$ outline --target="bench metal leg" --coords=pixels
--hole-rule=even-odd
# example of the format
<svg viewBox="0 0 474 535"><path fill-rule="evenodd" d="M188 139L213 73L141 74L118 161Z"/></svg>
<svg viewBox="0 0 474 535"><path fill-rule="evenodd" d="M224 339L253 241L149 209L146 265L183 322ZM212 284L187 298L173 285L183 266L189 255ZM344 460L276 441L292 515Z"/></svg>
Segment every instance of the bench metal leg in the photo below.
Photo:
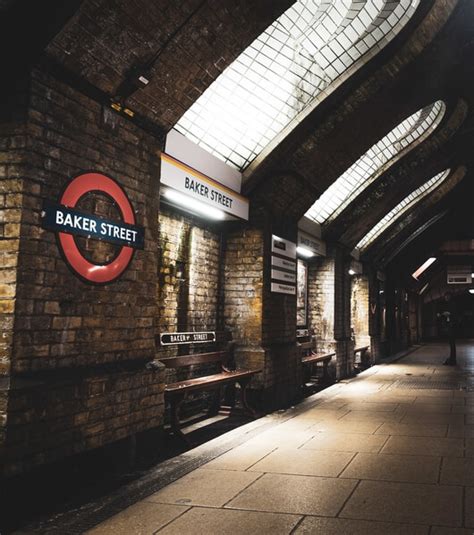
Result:
<svg viewBox="0 0 474 535"><path fill-rule="evenodd" d="M240 398L243 408L253 417L257 417L258 415L256 411L249 405L247 398L247 388L250 382L250 378L246 378L237 381L240 387Z"/></svg>
<svg viewBox="0 0 474 535"><path fill-rule="evenodd" d="M179 411L181 405L185 399L185 395L181 394L173 397L170 401L171 417L171 428L174 435L180 438L189 446L191 446L189 439L183 433L180 428Z"/></svg>
<svg viewBox="0 0 474 535"><path fill-rule="evenodd" d="M224 389L220 388L214 391L213 399L211 404L207 412L207 416L210 417L214 416L218 414L220 410L222 402L222 398L223 390Z"/></svg>

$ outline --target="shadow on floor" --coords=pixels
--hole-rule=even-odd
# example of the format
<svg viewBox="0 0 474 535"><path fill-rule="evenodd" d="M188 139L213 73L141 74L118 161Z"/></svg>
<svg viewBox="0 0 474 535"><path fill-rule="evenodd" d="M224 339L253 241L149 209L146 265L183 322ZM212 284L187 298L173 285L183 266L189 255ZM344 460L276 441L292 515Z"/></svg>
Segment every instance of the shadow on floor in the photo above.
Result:
<svg viewBox="0 0 474 535"><path fill-rule="evenodd" d="M122 486L139 478L156 465L189 450L183 441L166 433L155 431L141 433L137 438L135 460L132 462L128 440L78 455L34 470L27 475L0 481L2 492L2 512L0 516L0 534L5 535L43 517L54 516L66 511L78 508L118 489ZM250 418L240 415L210 417L198 416L187 422L186 435L194 447L198 446L249 422Z"/></svg>

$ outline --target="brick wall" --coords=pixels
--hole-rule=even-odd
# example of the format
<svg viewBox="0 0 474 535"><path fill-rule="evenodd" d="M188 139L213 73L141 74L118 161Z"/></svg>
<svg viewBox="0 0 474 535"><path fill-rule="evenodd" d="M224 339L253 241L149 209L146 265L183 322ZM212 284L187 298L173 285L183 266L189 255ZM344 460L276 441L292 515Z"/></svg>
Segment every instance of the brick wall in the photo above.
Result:
<svg viewBox="0 0 474 535"><path fill-rule="evenodd" d="M8 303L15 296L10 378L6 389L8 418L3 453L7 461L2 468L7 473L19 472L34 465L105 444L159 425L163 414L163 374L161 366L146 365L155 357L155 323L158 311L156 300L160 140L152 137L121 118L104 112L98 104L38 70L32 73L27 114L21 123L25 136L10 138L2 145L6 150L8 165L0 167L1 178L9 192L0 199L13 205L8 217L13 226L3 226L7 233L13 233L0 241L11 253L2 257L7 263L4 277L17 261L15 251L19 251L16 290L9 289ZM136 252L128 270L114 283L104 286L93 286L80 281L69 269L59 252L54 234L41 228L40 215L44 199L57 201L62 190L71 178L84 170L96 170L112 176L124 187L136 212L137 223L145 227L145 248ZM106 262L115 252L113 246L79 239L84 256ZM83 199L82 209L95 208L98 214L116 217L117 209L103 196L92 194ZM23 148L22 162L16 162L11 149L15 144ZM2 315L2 322L10 322L9 306ZM14 288L14 280L10 278L9 287ZM19 240L14 239L14 232L19 232Z"/></svg>
<svg viewBox="0 0 474 535"><path fill-rule="evenodd" d="M157 153L160 143L118 117L115 132L102 127L102 110L98 104L36 71L33 76L30 108L27 127L28 143L28 161L23 178L24 190L15 328L14 370L21 372L101 363L140 358L154 358L154 320L156 313L154 294L156 286L156 224L159 172ZM137 251L129 268L117 282L104 286L94 286L82 283L69 269L59 253L54 233L41 229L40 216L43 199L56 200L70 178L82 171L91 169L101 171L115 178L125 189L136 212L137 223L145 227L145 250ZM93 201L103 201L103 197L97 196ZM101 259L108 260L107 253Z"/></svg>
<svg viewBox="0 0 474 535"><path fill-rule="evenodd" d="M80 370L72 377L57 377L53 382L49 379L16 380L9 390L7 441L3 459L4 463L2 473L8 475L23 472L37 465L54 461L78 453L112 443L144 430L157 427L162 423L163 403L163 386L159 371L150 369L103 373Z"/></svg>
<svg viewBox="0 0 474 535"><path fill-rule="evenodd" d="M220 235L219 227L207 225L204 220L181 214L166 208L159 215L159 266L160 282L158 286L158 306L157 333L173 331L213 331L218 329L218 311ZM170 348L158 348L158 355L176 355L177 347Z"/></svg>
<svg viewBox="0 0 474 535"><path fill-rule="evenodd" d="M25 156L26 139L25 104L20 97L13 102L7 104L0 117L0 330L1 334L0 343L0 376L9 375L11 363L13 336L13 324L17 283L17 270L19 245L23 184L22 174Z"/></svg>
<svg viewBox="0 0 474 535"><path fill-rule="evenodd" d="M318 352L335 352L336 356L334 364L336 377L340 378L353 374L354 344L350 333L351 310L350 279L348 273L349 261L343 249L337 246L332 246L328 244L326 257L316 259L310 263L308 274L308 300L309 304L308 327L314 330L316 342L316 348Z"/></svg>
<svg viewBox="0 0 474 535"><path fill-rule="evenodd" d="M17 284L17 272L23 187L22 172L25 155L26 138L25 103L25 87L20 90L8 101L4 101L0 114L0 334L0 453L6 440L6 428L8 412L8 392L13 346L13 329Z"/></svg>
<svg viewBox="0 0 474 535"><path fill-rule="evenodd" d="M370 345L369 328L369 317L370 313L369 306L369 280L367 275L358 275L351 278L351 324L353 331L356 347L361 346Z"/></svg>
<svg viewBox="0 0 474 535"><path fill-rule="evenodd" d="M221 328L219 320L220 261L221 233L220 227L207 222L203 219L187 215L170 208L162 208L159 218L159 282L157 290L158 314L156 336L163 332L185 331L215 331ZM212 351L216 349L215 344L194 344L196 345L166 346L157 348L157 358L200 352ZM195 366L178 370L167 369L165 375L167 383L218 371L216 365L204 366ZM189 396L181 410L184 415L200 412L211 397L208 393L197 393Z"/></svg>
<svg viewBox="0 0 474 535"><path fill-rule="evenodd" d="M224 305L223 309L225 327L232 332L237 345L236 358L239 365L253 368L265 368L265 353L262 347L263 291L263 230L249 227L241 230L231 231L227 234L226 243L224 277ZM263 375L253 379L253 386L263 387Z"/></svg>

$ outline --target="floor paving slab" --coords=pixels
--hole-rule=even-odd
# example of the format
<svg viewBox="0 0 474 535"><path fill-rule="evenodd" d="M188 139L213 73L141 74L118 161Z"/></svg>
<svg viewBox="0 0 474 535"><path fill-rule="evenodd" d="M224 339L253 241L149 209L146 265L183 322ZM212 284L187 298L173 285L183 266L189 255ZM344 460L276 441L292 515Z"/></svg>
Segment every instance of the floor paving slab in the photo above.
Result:
<svg viewBox="0 0 474 535"><path fill-rule="evenodd" d="M339 516L345 518L354 518L370 520L406 523L431 524L445 526L462 527L463 495L462 488L455 486L444 486L386 482L362 481L348 501Z"/></svg>
<svg viewBox="0 0 474 535"><path fill-rule="evenodd" d="M159 535L218 535L233 535L240 533L247 535L259 535L263 534L274 535L279 534L283 535L291 533L293 529L302 517L298 515L244 511L225 509L202 508L194 507L176 520L159 531Z"/></svg>
<svg viewBox="0 0 474 535"><path fill-rule="evenodd" d="M466 438L465 441L465 457L472 458L474 458L474 438Z"/></svg>
<svg viewBox="0 0 474 535"><path fill-rule="evenodd" d="M320 432L302 446L302 449L310 449L322 451L334 451L378 453L389 437L383 435L363 434L352 434L332 432Z"/></svg>
<svg viewBox="0 0 474 535"><path fill-rule="evenodd" d="M89 535L129 535L132 533L138 535L151 535L167 523L178 517L186 511L189 507L175 505L159 504L142 501L128 508L92 529L86 532Z"/></svg>
<svg viewBox="0 0 474 535"><path fill-rule="evenodd" d="M307 420L309 419L317 421L327 421L338 420L342 418L342 417L349 412L345 408L339 409L333 409L335 410L320 408L316 407L316 408L306 411L302 414L298 415L298 419L302 419Z"/></svg>
<svg viewBox="0 0 474 535"><path fill-rule="evenodd" d="M256 443L250 444L246 443L233 449L202 466L203 469L217 469L242 471L246 470L277 448L273 443L268 444Z"/></svg>
<svg viewBox="0 0 474 535"><path fill-rule="evenodd" d="M385 412L369 411L358 410L349 412L340 419L341 422L355 421L356 422L371 422L380 423L399 422L404 417L404 413L400 413L396 411L389 412Z"/></svg>
<svg viewBox="0 0 474 535"><path fill-rule="evenodd" d="M420 456L412 456L389 454L384 454L358 453L341 474L341 477L346 477L354 479L361 479L422 483L437 483L439 474L440 457Z"/></svg>
<svg viewBox="0 0 474 535"><path fill-rule="evenodd" d="M431 455L439 457L464 457L464 439L460 438L419 437L395 436L390 436L380 452L383 453L413 455Z"/></svg>
<svg viewBox="0 0 474 535"><path fill-rule="evenodd" d="M351 433L371 434L375 433L382 424L376 421L339 421L335 422L320 422L316 423L310 428L313 433L313 437L318 432L323 432L328 431L346 433L353 434Z"/></svg>
<svg viewBox="0 0 474 535"><path fill-rule="evenodd" d="M429 526L425 526L405 524L399 524L383 522L376 522L337 518L326 518L307 516L298 527L295 531L295 535L311 535L315 534L326 535L428 535L429 531Z"/></svg>
<svg viewBox="0 0 474 535"><path fill-rule="evenodd" d="M336 516L358 483L356 480L275 474L265 474L226 505L225 507L260 511L281 512L308 515Z"/></svg>
<svg viewBox="0 0 474 535"><path fill-rule="evenodd" d="M454 425L449 425L448 432L448 437L459 437L474 438L474 425L461 425L458 424Z"/></svg>
<svg viewBox="0 0 474 535"><path fill-rule="evenodd" d="M465 526L467 527L474 528L474 487L469 487L471 488L466 488L465 493Z"/></svg>
<svg viewBox="0 0 474 535"><path fill-rule="evenodd" d="M433 526L431 529L430 535L473 535L473 530L468 528L461 528L445 527Z"/></svg>
<svg viewBox="0 0 474 535"><path fill-rule="evenodd" d="M411 436L440 437L446 436L448 426L441 424L431 424L395 423L383 423L375 432L375 434L388 435Z"/></svg>
<svg viewBox="0 0 474 535"><path fill-rule="evenodd" d="M423 413L409 413L405 414L401 420L401 423L411 423L416 424L420 423L425 424L442 424L463 425L465 422L465 415L461 414L448 414L438 413L427 412Z"/></svg>
<svg viewBox="0 0 474 535"><path fill-rule="evenodd" d="M251 467L249 471L304 475L336 477L341 473L354 456L354 453L319 451L299 449L295 450L288 449L286 450L276 450Z"/></svg>
<svg viewBox="0 0 474 535"><path fill-rule="evenodd" d="M375 400L372 402L363 402L349 403L344 406L344 409L348 411L361 411L365 412L369 411L382 412L391 412L395 411L398 407L398 403L380 402L376 402Z"/></svg>
<svg viewBox="0 0 474 535"><path fill-rule="evenodd" d="M173 504L211 506L218 507L222 506L259 477L259 473L204 469L199 468L190 473L173 483L149 497L148 501Z"/></svg>
<svg viewBox="0 0 474 535"><path fill-rule="evenodd" d="M441 484L457 485L470 486L474 486L474 463L471 458L443 458L440 479Z"/></svg>

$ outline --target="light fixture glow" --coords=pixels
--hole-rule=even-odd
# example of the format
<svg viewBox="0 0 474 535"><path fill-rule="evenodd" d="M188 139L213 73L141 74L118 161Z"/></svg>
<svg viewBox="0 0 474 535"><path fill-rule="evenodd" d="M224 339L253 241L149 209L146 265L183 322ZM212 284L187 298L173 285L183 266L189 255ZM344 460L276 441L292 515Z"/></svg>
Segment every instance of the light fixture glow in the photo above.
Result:
<svg viewBox="0 0 474 535"><path fill-rule="evenodd" d="M472 289L469 289L469 293L472 294L474 294L474 288L470 288Z"/></svg>
<svg viewBox="0 0 474 535"><path fill-rule="evenodd" d="M413 274L412 272L412 277L416 280L418 280L422 273L427 269L436 261L436 257L429 257Z"/></svg>
<svg viewBox="0 0 474 535"><path fill-rule="evenodd" d="M304 247L298 246L297 249L297 253L302 256L306 258L309 258L314 256L314 254L311 250Z"/></svg>
<svg viewBox="0 0 474 535"><path fill-rule="evenodd" d="M174 203L175 203L186 209L190 210L211 219L222 220L225 218L225 213L222 211L194 199L181 193L171 189L166 189L164 193L165 197Z"/></svg>
<svg viewBox="0 0 474 535"><path fill-rule="evenodd" d="M426 283L421 289L419 292L419 295L421 295L425 292L429 285L429 283Z"/></svg>
<svg viewBox="0 0 474 535"><path fill-rule="evenodd" d="M350 274L351 276L356 274L356 273L353 269L349 269L348 272L349 276Z"/></svg>

